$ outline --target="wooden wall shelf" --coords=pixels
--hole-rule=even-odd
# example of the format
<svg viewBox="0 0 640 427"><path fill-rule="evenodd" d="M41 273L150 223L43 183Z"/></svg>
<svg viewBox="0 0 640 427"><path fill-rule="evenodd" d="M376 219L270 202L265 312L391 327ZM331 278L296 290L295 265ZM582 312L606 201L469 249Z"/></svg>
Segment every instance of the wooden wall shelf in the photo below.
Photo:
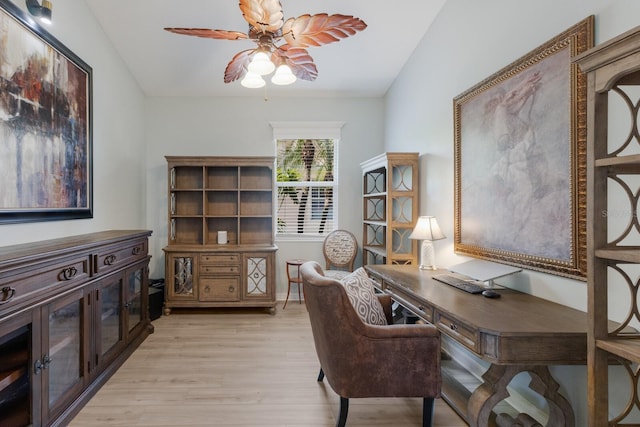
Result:
<svg viewBox="0 0 640 427"><path fill-rule="evenodd" d="M625 245L625 241L637 241L640 236L637 219L638 213L638 177L640 173L640 147L638 117L638 89L640 85L640 26L629 31L578 56L574 60L588 76L587 144L587 192L588 304L590 330L588 336L588 379L589 427L629 425L628 414L639 411L638 390L633 386L626 407L618 414L612 414L609 392L616 387L609 383L610 362L614 361L618 365L627 366L640 363L640 332L629 330L640 321L636 295L637 277L633 270L633 264L640 264L640 246ZM615 287L614 280L627 285L630 296L629 317L621 324L611 327L608 298L610 290ZM610 211L616 191L627 195L629 204L616 213ZM612 226L626 222L630 222L620 236L610 236L610 231L618 228ZM625 115L616 109L609 109L610 105L627 108L631 123L621 120ZM626 369L631 384L637 384L637 375ZM621 215L621 210L629 210L626 216Z"/></svg>

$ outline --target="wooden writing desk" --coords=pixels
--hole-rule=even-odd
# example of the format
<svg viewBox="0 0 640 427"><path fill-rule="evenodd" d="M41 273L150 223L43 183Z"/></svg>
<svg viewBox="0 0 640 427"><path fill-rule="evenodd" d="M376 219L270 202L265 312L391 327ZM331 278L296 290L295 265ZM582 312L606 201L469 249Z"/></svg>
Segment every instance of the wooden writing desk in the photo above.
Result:
<svg viewBox="0 0 640 427"><path fill-rule="evenodd" d="M558 391L559 386L548 371L548 365L586 364L587 352L587 313L513 290L500 289L501 298L491 299L478 294L470 294L432 279L432 275L447 273L443 270L427 271L411 265L368 265L366 269L381 291L391 294L394 299L417 316L437 326L440 331L464 346L491 365L482 377L484 382L472 392L451 382L443 375L443 398L449 402L471 426L485 427L495 423L502 427L517 422L511 416L493 414L493 407L509 395L506 387L519 372L528 372L532 379L529 387L544 397L549 405L549 415L548 426L575 426L574 413L569 403ZM527 414L519 414L517 421L533 421Z"/></svg>

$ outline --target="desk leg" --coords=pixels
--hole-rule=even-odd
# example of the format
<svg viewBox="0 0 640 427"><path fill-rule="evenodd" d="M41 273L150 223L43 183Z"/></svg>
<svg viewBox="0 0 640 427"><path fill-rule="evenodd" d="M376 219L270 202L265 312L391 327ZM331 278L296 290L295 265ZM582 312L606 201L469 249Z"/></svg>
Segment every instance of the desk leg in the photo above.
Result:
<svg viewBox="0 0 640 427"><path fill-rule="evenodd" d="M493 364L483 376L484 383L479 386L472 394L468 403L467 420L471 427L487 427L493 408L501 401L510 395L506 387L519 372L528 372L531 377L530 388L545 398L550 408L548 426L554 426L575 427L574 413L568 401L558 391L559 385L553 378L547 366L533 365L497 365ZM516 425L537 426L538 424L526 414L521 414L516 421L508 415L498 415L497 424L501 427ZM524 424L520 420L530 419L531 422Z"/></svg>

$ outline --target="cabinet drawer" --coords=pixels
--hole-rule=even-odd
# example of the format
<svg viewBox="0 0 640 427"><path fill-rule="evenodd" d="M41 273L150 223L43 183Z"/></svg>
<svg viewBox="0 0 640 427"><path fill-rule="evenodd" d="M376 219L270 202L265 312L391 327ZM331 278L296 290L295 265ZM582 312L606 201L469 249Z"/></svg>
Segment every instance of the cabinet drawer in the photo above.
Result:
<svg viewBox="0 0 640 427"><path fill-rule="evenodd" d="M90 263L90 259L88 255L40 266L35 265L25 273L19 274L12 276L0 278L0 312L5 308L10 309L34 297L42 298L48 294L57 292L56 287L63 288L74 283L79 283L89 277Z"/></svg>
<svg viewBox="0 0 640 427"><path fill-rule="evenodd" d="M94 274L95 273L104 273L132 262L143 259L147 256L148 249L147 244L148 244L146 238L144 241L134 242L129 242L128 244L116 246L116 245L106 247L97 254Z"/></svg>
<svg viewBox="0 0 640 427"><path fill-rule="evenodd" d="M239 266L235 265L201 265L199 271L203 274L239 274Z"/></svg>
<svg viewBox="0 0 640 427"><path fill-rule="evenodd" d="M239 281L239 277L224 277L220 278L204 278L200 280L200 292L199 297L200 301L238 301L240 293Z"/></svg>
<svg viewBox="0 0 640 427"><path fill-rule="evenodd" d="M239 265L240 261L240 256L236 253L230 253L228 254L204 254L200 256L200 261L202 265L209 264L209 265L214 264L222 264L227 265L232 264Z"/></svg>
<svg viewBox="0 0 640 427"><path fill-rule="evenodd" d="M477 352L478 348L478 331L475 329L451 317L436 311L435 316L435 325L443 332L449 335L472 350Z"/></svg>
<svg viewBox="0 0 640 427"><path fill-rule="evenodd" d="M391 295L393 299L409 310L414 314L424 320L430 323L433 323L433 307L423 301L417 299L410 294L404 291L401 287L393 286L385 286L385 291Z"/></svg>

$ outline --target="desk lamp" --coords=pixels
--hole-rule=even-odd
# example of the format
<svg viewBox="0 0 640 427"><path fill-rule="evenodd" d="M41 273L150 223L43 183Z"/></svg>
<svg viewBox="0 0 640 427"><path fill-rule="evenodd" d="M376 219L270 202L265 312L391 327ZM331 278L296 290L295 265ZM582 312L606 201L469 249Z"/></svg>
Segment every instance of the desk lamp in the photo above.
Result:
<svg viewBox="0 0 640 427"><path fill-rule="evenodd" d="M444 239L445 237L440 228L435 217L431 216L420 216L409 238L416 240L422 240L422 244L420 258L420 269L425 269L436 270L434 248L432 241L437 240Z"/></svg>

